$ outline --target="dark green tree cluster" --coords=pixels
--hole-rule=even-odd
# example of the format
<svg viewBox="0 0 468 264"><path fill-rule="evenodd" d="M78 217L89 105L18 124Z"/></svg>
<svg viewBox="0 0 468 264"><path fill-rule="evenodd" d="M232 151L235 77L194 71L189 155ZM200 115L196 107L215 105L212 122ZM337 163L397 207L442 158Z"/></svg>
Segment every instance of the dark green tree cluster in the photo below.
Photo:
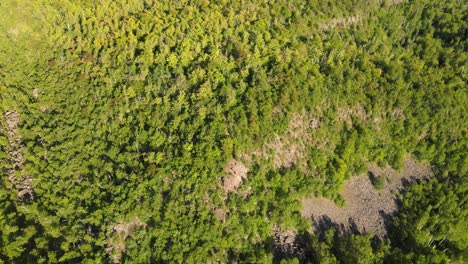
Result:
<svg viewBox="0 0 468 264"><path fill-rule="evenodd" d="M468 201L467 195L468 189L467 182L459 177L452 177L452 179L440 182L433 180L412 186L401 198L402 203L400 209L399 215L393 221L393 229L394 233L392 238L395 248L388 258L393 262L402 262L425 263L430 262L445 263L450 262L450 259L462 262L468 257L467 238L466 234L467 232L468 212L465 208Z"/></svg>
<svg viewBox="0 0 468 264"><path fill-rule="evenodd" d="M467 101L467 5L460 1L303 1L214 1L196 0L168 1L134 0L123 1L51 0L18 1L6 0L0 6L0 263L85 263L108 262L146 263L169 262L268 262L281 260L273 252L272 231L274 225L306 232L310 225L300 214L300 198L310 195L325 196L340 204L345 203L339 193L344 181L353 175L366 171L366 160L401 169L405 155L412 154L431 162L437 177L408 189L401 197L401 212L392 220L395 235L382 242L375 242L370 235L343 235L330 229L321 237L308 237L306 253L291 261L326 263L423 262L462 261L467 258L466 221L467 128L466 109ZM297 112L312 116L318 125L309 126L305 150L306 170L295 164L288 168L276 168L272 160L251 155L248 177L236 193L225 193L221 187L224 165L228 159L257 151L278 135L284 135ZM13 151L9 143L7 111L14 111L20 115L18 126L21 141L22 173L32 179L33 196L20 200L9 178ZM214 214L220 209L228 216L223 220Z"/></svg>

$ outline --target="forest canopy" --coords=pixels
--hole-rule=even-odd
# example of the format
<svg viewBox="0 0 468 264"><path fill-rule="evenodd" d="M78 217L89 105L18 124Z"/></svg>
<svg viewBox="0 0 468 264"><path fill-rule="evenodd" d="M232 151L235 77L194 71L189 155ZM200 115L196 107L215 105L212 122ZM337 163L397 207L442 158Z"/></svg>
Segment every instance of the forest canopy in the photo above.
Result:
<svg viewBox="0 0 468 264"><path fill-rule="evenodd" d="M139 0L33 0L3 0L0 9L0 263L271 263L462 263L468 261L467 169L468 130L467 49L468 6L464 1L334 0L223 1L193 0L167 1ZM312 219L301 216L301 202L308 197L323 197L342 207L348 203L342 193L345 182L366 176L372 166L402 171L409 158L427 162L433 174L427 177L416 176L394 195L399 209L387 217L385 237L369 232L353 232L332 224L317 231ZM381 174L371 179L378 191L392 185Z"/></svg>

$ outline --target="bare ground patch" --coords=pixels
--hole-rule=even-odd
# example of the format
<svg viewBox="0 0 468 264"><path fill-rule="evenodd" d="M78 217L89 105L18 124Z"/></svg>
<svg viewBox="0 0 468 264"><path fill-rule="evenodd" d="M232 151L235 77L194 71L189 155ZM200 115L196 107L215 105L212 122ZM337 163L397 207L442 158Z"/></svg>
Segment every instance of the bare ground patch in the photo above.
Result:
<svg viewBox="0 0 468 264"><path fill-rule="evenodd" d="M338 18L330 19L319 23L319 28L323 30L326 30L334 28L341 27L345 28L361 22L363 20L361 15L356 15L352 16Z"/></svg>
<svg viewBox="0 0 468 264"><path fill-rule="evenodd" d="M272 160L273 166L277 169L290 167L296 165L304 172L306 171L307 165L305 161L307 153L307 146L312 144L317 145L317 142L314 142L312 131L320 126L321 122L317 116L312 114L302 112L304 113L292 113L290 121L286 130L282 135L275 134L271 139L267 140L263 146L254 150L249 154L243 153L239 155L241 159L251 164L253 157L263 160Z"/></svg>
<svg viewBox="0 0 468 264"><path fill-rule="evenodd" d="M307 254L310 250L310 239L309 234L300 233L295 229L288 229L282 228L277 225L273 225L272 229L273 229L272 241L273 243L273 255L276 260L297 258L301 263L306 262L307 258Z"/></svg>
<svg viewBox="0 0 468 264"><path fill-rule="evenodd" d="M105 250L110 257L113 263L121 263L122 254L124 253L126 249L125 240L130 236L131 236L133 231L138 228L147 226L137 217L132 220L127 222L123 221L120 221L116 224L111 226L107 235L108 239L107 240L107 247Z"/></svg>
<svg viewBox="0 0 468 264"><path fill-rule="evenodd" d="M323 30L327 30L337 28L348 28L352 26L353 25L361 23L365 20L362 14L356 14L350 16L334 18L333 19L323 20L318 23L318 25L319 29ZM404 0L388 0L383 2L388 6L396 5L400 4L404 2ZM381 7L383 7L384 6L382 2Z"/></svg>
<svg viewBox="0 0 468 264"><path fill-rule="evenodd" d="M227 174L223 177L222 182L222 186L225 192L227 193L236 191L238 187L242 184L243 180L247 178L248 171L249 171L247 167L241 162L234 159L230 159L226 164L224 167L224 172Z"/></svg>
<svg viewBox="0 0 468 264"><path fill-rule="evenodd" d="M208 210L212 213L214 217L220 221L220 222L225 223L230 212L229 209L228 209L223 206L220 207L215 205L209 195L208 192L205 192L203 198L204 205L205 205Z"/></svg>
<svg viewBox="0 0 468 264"><path fill-rule="evenodd" d="M225 209L221 208L215 208L213 211L215 217L220 221L224 223L226 222L227 217L229 213L229 211Z"/></svg>
<svg viewBox="0 0 468 264"><path fill-rule="evenodd" d="M309 169L307 163L307 149L312 146L320 150L326 149L330 149L329 143L326 137L322 136L317 136L317 132L322 124L323 111L330 107L325 100L321 105L326 105L323 110L320 106L313 112L302 112L290 113L290 120L287 128L282 134L275 134L264 142L262 146L254 149L249 152L240 153L238 157L245 163L249 165L253 163L255 159L260 160L271 160L275 169L290 168L296 165L303 173L308 174ZM375 130L380 131L382 122L385 120L386 113L381 114L377 113L372 114L360 104L350 106L344 106L336 108L336 112L335 121L342 124L346 124L351 127L354 121L363 122L369 122ZM394 108L389 113L393 118L404 119L405 117L403 110L399 108ZM280 107L275 107L275 112L281 112Z"/></svg>
<svg viewBox="0 0 468 264"><path fill-rule="evenodd" d="M280 134L275 134L260 147L253 150L249 153L241 153L238 158L250 165L255 157L260 160L271 160L275 169L288 168L296 165L303 173L307 173L307 150L311 145L318 149L326 149L329 143L326 138L316 136L317 129L321 127L322 119L319 117L323 115L322 109L317 109L315 113L307 112L290 113L290 121L286 130ZM380 126L383 118L380 114L371 116L362 105L358 104L353 106L339 107L336 110L336 121L351 126L354 118L360 122L371 122L373 126L376 130L380 130ZM391 114L397 118L405 118L401 109L394 109Z"/></svg>
<svg viewBox="0 0 468 264"><path fill-rule="evenodd" d="M8 178L13 187L16 191L18 198L22 199L28 196L32 198L34 192L32 186L32 178L24 174L23 167L23 155L22 148L23 146L19 132L18 126L20 118L19 112L9 110L5 112L6 128L9 148L7 152L10 157L10 159L12 166L8 171Z"/></svg>
<svg viewBox="0 0 468 264"><path fill-rule="evenodd" d="M359 121L363 122L367 120L368 116L367 112L362 105L358 104L356 106L352 107L338 107L337 110L337 114L338 120L341 122L349 124L347 125L352 125L353 121L352 120L353 117L358 119Z"/></svg>
<svg viewBox="0 0 468 264"><path fill-rule="evenodd" d="M429 163L423 162L419 162L410 157L406 157L401 173L389 167L381 168L374 164L368 164L369 171L375 175L385 177L386 183L383 189L379 191L373 187L367 175L363 175L350 179L344 183L342 194L346 202L346 206L342 208L337 207L333 202L324 198L308 198L303 200L302 215L307 218L312 218L315 230L319 232L321 228L333 223L339 226L344 230L360 233L373 233L380 237L386 237L385 217L394 213L397 209L396 198L395 194L401 190L406 183L410 183L418 179L428 178L433 176Z"/></svg>
<svg viewBox="0 0 468 264"><path fill-rule="evenodd" d="M296 230L285 230L274 224L273 229L273 236L274 250L277 255L281 255L282 257L289 256L294 256L297 252L299 248L299 247L296 240L297 232Z"/></svg>
<svg viewBox="0 0 468 264"><path fill-rule="evenodd" d="M249 170L241 161L231 158L226 163L223 168L225 174L221 179L221 184L219 187L227 194L237 191L247 177ZM204 198L205 205L206 205L214 216L216 218L221 222L225 223L228 216L230 212L229 209L223 207L215 206L212 199L209 197L208 193L205 193ZM246 198L251 194L252 190L251 188L248 188L239 194L243 197ZM224 202L227 198L227 196L224 196Z"/></svg>

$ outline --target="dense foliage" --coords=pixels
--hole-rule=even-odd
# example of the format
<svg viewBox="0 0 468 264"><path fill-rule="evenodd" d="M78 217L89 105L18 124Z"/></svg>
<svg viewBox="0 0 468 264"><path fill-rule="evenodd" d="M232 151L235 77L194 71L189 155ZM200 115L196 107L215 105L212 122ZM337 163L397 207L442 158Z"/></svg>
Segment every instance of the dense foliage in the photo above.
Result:
<svg viewBox="0 0 468 264"><path fill-rule="evenodd" d="M148 263L163 262L236 262L308 261L320 263L435 262L463 261L467 259L467 120L465 115L467 102L467 5L462 1L343 1L249 1L53 0L7 0L0 3L0 262L11 263L85 263L108 262ZM273 226L293 228L305 234L311 225L300 214L300 197L313 195L324 196L344 204L339 192L344 180L366 170L366 160L400 169L404 156L410 154L431 162L437 177L412 186L401 195L400 213L393 218L391 236L386 241L374 241L371 235L343 235L331 228L320 236L304 235L306 252L300 256L274 255ZM278 135L288 135L288 126L298 114L319 124L309 125L301 136L286 139L290 145L306 137L304 155L290 165L277 167L267 155L253 155L265 146ZM225 193L220 186L224 163L232 157L239 159L250 156L249 175L237 192ZM33 193L20 198L11 177L32 180ZM20 117L17 126L21 143L12 143L16 127L9 118L7 111L15 111ZM213 214L216 207L229 213L224 222ZM21 152L21 166L13 165L12 156ZM336 23L345 17L355 17L356 23Z"/></svg>

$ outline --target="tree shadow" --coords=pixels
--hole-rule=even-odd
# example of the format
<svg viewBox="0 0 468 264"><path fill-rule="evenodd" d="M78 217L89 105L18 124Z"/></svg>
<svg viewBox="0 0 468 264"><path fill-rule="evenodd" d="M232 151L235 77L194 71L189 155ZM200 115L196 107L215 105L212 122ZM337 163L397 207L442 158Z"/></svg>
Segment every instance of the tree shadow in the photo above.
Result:
<svg viewBox="0 0 468 264"><path fill-rule="evenodd" d="M376 181L377 177L372 171L368 171L368 172L367 174L369 179L371 183L374 183Z"/></svg>
<svg viewBox="0 0 468 264"><path fill-rule="evenodd" d="M288 243L280 243L273 241L273 263L279 263L285 259L292 259L296 258L302 263L306 262L312 258L312 252L310 246L310 242L312 238L312 235L306 231L302 231L296 235L293 241L288 241Z"/></svg>
<svg viewBox="0 0 468 264"><path fill-rule="evenodd" d="M309 232L305 231L296 235L293 243L287 244L276 243L274 237L270 242L272 246L273 254L273 263L279 263L283 260L296 258L301 263L310 263L310 261L316 258L316 253L312 247L311 243L313 237L317 237L319 241L326 241L327 230L331 229L335 230L334 236L334 240L348 237L352 235L363 235L367 233L366 230L359 228L354 219L349 218L347 224L337 223L332 220L328 215L323 215L314 219L313 219L311 224L314 230L315 234L310 234ZM383 222L379 223L384 225L387 232L391 229L391 223L394 213L387 214L382 210L379 212ZM377 247L382 241L388 237L388 234L383 235L381 234L376 234L371 238L371 242L374 247Z"/></svg>
<svg viewBox="0 0 468 264"><path fill-rule="evenodd" d="M348 221L348 225L346 225L339 223L334 222L328 215L323 215L318 218L312 221L312 225L317 236L321 237L323 236L325 231L331 229L331 228L335 229L338 233L339 234L344 236L352 234L361 234L361 232L358 227L354 220L355 219L349 218Z"/></svg>

